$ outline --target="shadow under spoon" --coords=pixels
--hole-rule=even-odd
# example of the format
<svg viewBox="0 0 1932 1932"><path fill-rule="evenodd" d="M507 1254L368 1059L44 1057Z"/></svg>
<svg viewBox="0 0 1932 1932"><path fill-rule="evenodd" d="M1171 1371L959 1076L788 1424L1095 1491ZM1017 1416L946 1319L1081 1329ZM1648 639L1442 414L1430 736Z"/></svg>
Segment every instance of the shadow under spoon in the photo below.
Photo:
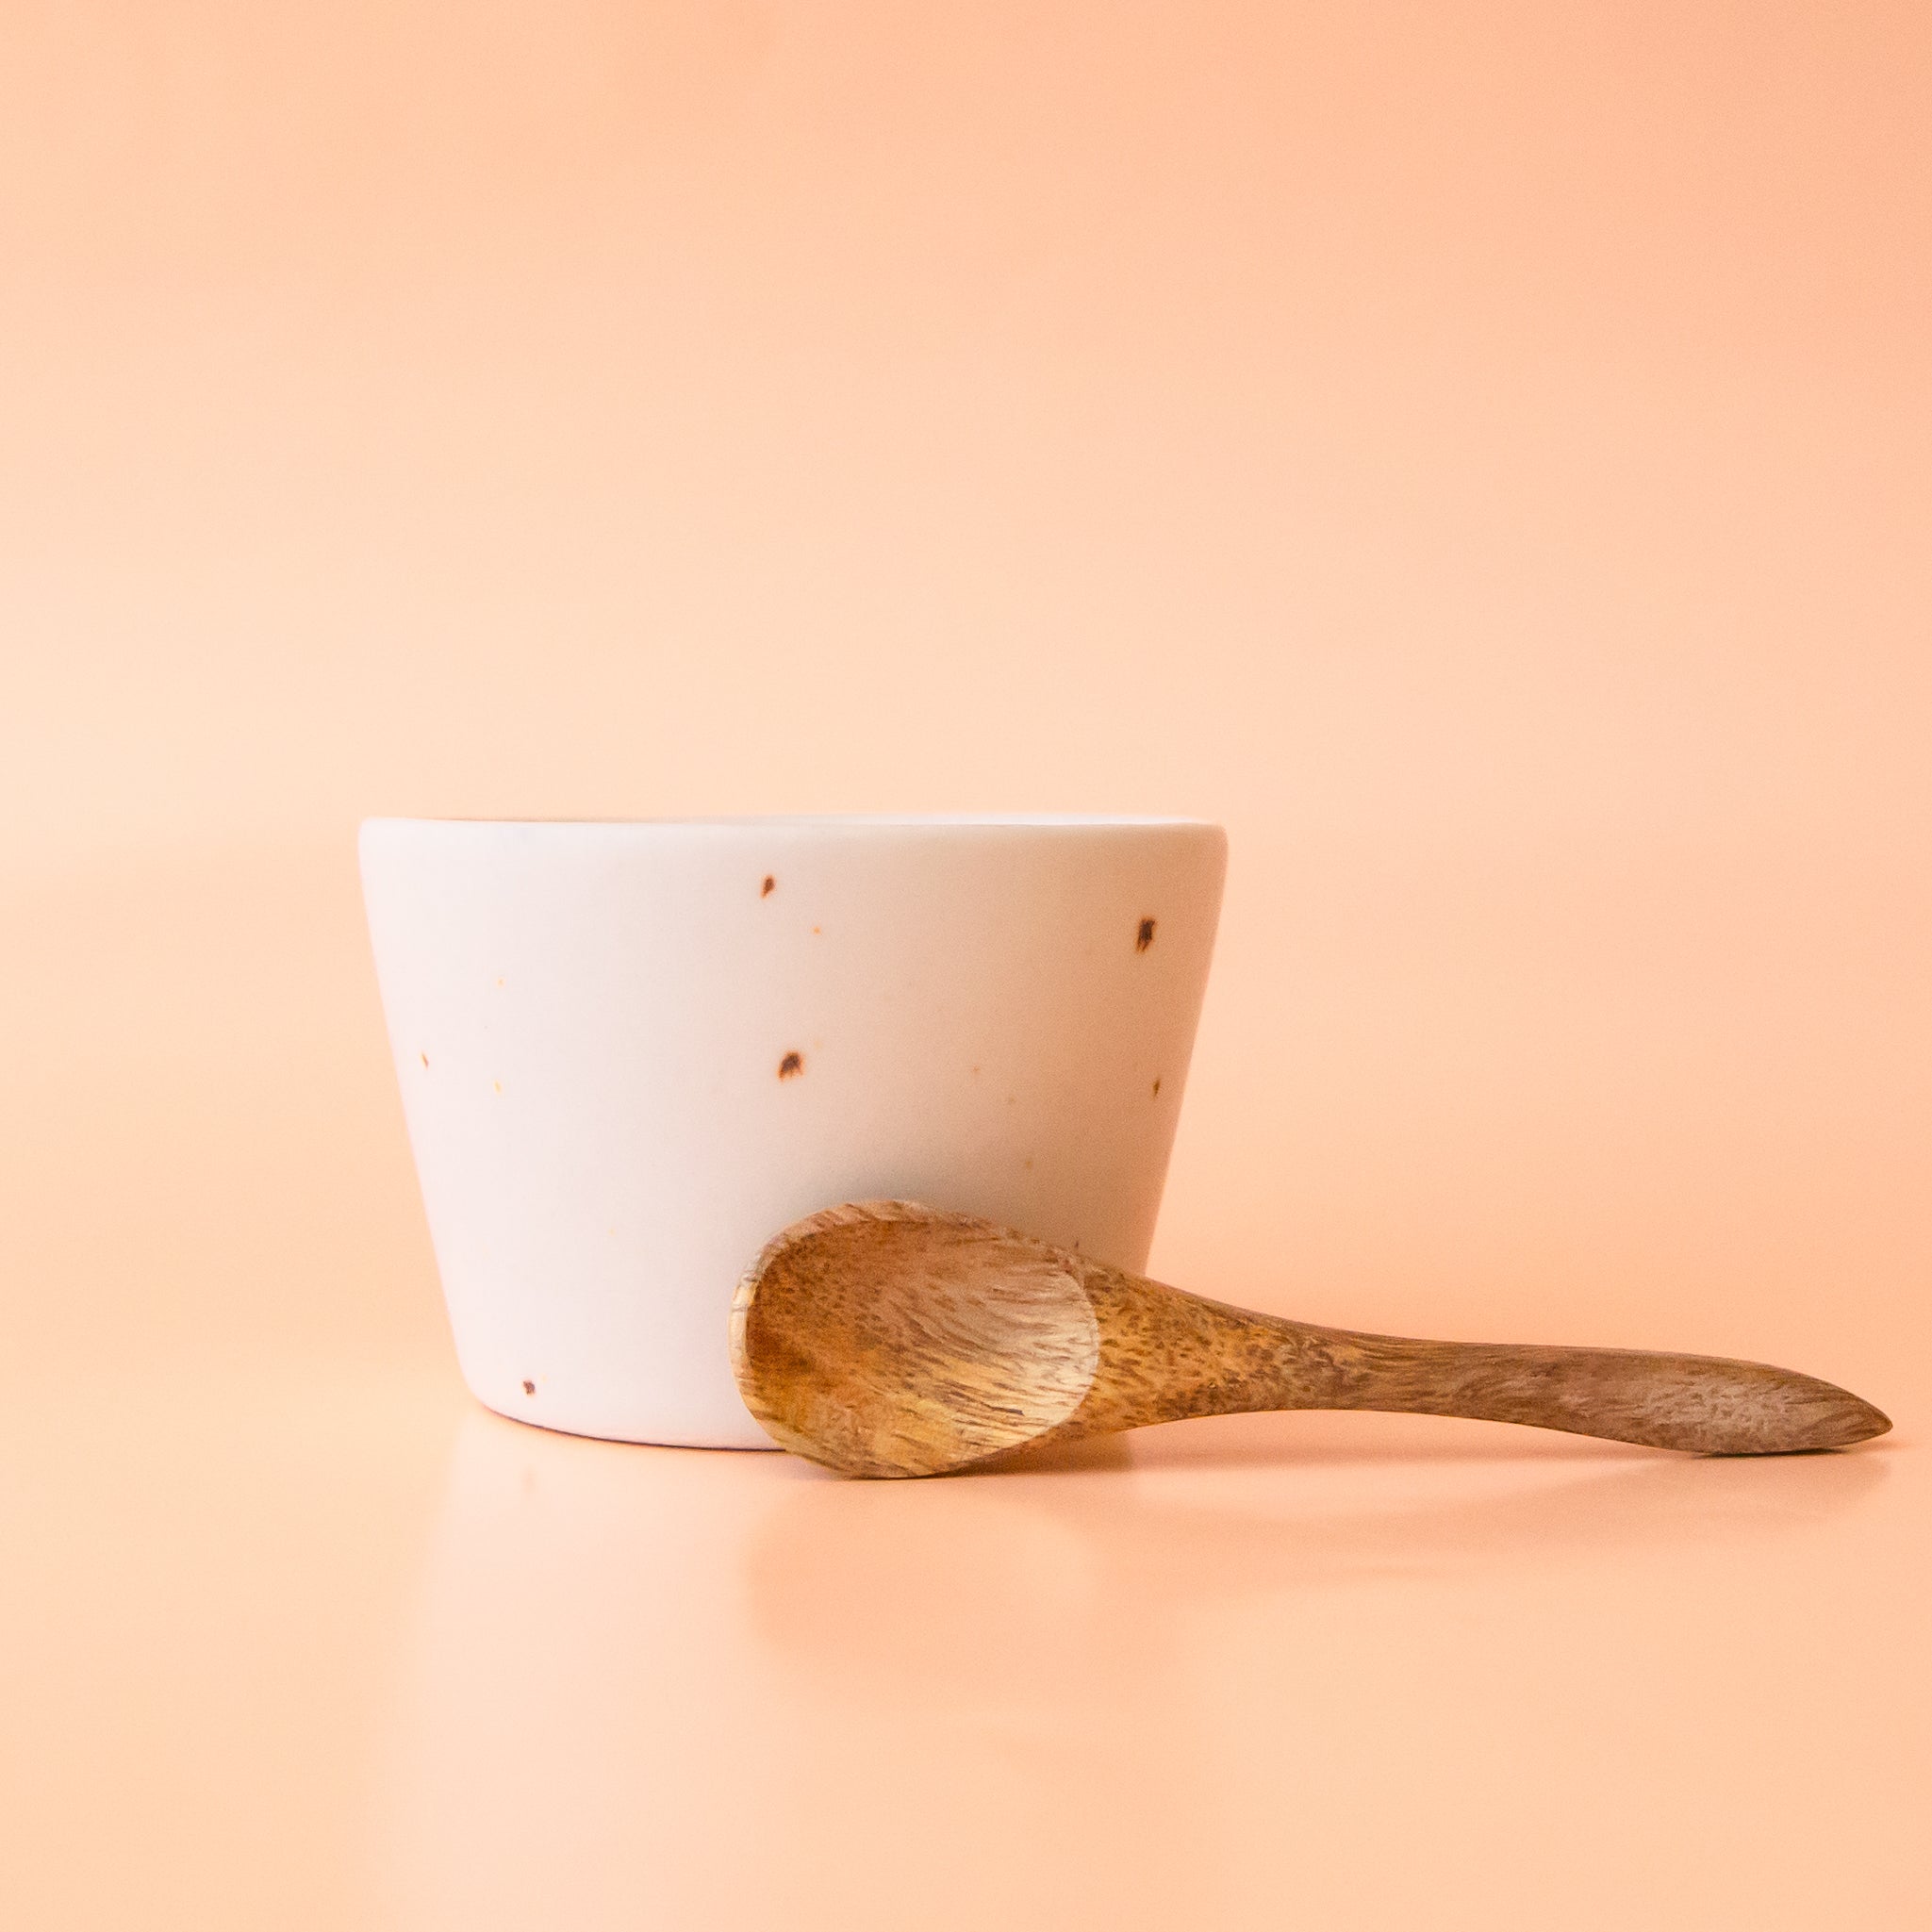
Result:
<svg viewBox="0 0 1932 1932"><path fill-rule="evenodd" d="M738 1284L729 1326L732 1365L746 1405L779 1445L847 1475L927 1477L963 1469L1029 1444L1108 1433L1185 1417L1291 1409L1347 1409L1434 1414L1516 1423L1662 1448L1716 1454L1770 1454L1849 1446L1891 1428L1883 1412L1844 1390L1808 1376L1752 1362L1648 1351L1415 1341L1319 1327L1221 1305L976 1218L903 1202L875 1201L834 1207L792 1225L768 1245Z"/></svg>

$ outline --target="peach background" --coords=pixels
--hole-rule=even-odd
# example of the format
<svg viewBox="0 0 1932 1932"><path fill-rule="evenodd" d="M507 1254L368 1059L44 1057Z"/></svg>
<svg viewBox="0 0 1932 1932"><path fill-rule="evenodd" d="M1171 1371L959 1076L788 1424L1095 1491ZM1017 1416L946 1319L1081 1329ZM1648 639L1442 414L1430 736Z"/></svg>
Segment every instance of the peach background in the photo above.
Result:
<svg viewBox="0 0 1932 1932"><path fill-rule="evenodd" d="M893 1924L903 1886L933 1923L1267 1922L1286 1905L1373 1923L1774 1925L1929 1907L1926 1403L1932 1166L1932 15L1922 6L1002 7L12 4L0 26L0 1315L9 1345L0 1616L0 1884L32 1924ZM1230 829L1230 900L1154 1265L1222 1296L1368 1327L1707 1347L1809 1366L1889 1407L1897 1434L1857 1456L1775 1465L1680 1463L1503 1431L1346 1416L1198 1425L999 1479L892 1492L838 1487L788 1461L613 1451L494 1423L456 1385L382 1042L353 868L364 812L619 814L981 806L1191 811Z"/></svg>

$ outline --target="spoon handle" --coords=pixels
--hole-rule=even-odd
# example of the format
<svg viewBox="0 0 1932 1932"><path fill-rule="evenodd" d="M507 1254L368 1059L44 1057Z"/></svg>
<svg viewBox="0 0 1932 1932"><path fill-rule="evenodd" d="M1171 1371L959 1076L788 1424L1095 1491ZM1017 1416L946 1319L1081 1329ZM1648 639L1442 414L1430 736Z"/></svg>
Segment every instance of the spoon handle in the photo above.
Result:
<svg viewBox="0 0 1932 1932"><path fill-rule="evenodd" d="M1287 1409L1342 1409L1434 1414L1522 1424L1644 1445L1709 1453L1766 1454L1843 1446L1885 1432L1891 1426L1882 1412L1843 1389L1807 1375L1753 1362L1692 1355L1616 1349L1411 1340L1332 1329L1240 1310L1092 1263L1082 1270L1100 1335L1099 1363L1088 1396L1066 1433L1085 1433L1186 1416Z"/></svg>
<svg viewBox="0 0 1932 1932"><path fill-rule="evenodd" d="M1319 1388L1322 1407L1436 1414L1516 1423L1650 1446L1718 1454L1766 1454L1844 1446L1884 1432L1891 1425L1881 1412L1846 1391L1810 1376L1754 1362L1681 1354L1615 1349L1431 1342L1329 1330L1290 1323L1296 1335L1295 1381Z"/></svg>

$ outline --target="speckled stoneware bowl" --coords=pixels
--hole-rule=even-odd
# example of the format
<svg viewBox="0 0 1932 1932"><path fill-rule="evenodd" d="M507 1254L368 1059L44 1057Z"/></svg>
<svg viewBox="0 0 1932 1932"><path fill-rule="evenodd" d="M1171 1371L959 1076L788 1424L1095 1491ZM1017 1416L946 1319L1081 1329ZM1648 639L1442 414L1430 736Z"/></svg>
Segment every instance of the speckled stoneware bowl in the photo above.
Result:
<svg viewBox="0 0 1932 1932"><path fill-rule="evenodd" d="M738 1398L727 1361L727 1316L738 1275L773 1232L806 1213L849 1198L894 1197L966 1210L1139 1271L1147 1261L1211 956L1227 851L1218 827L1173 819L815 818L644 823L369 820L359 841L369 922L405 1114L462 1370L480 1400L504 1414L579 1433L669 1445L771 1447Z"/></svg>

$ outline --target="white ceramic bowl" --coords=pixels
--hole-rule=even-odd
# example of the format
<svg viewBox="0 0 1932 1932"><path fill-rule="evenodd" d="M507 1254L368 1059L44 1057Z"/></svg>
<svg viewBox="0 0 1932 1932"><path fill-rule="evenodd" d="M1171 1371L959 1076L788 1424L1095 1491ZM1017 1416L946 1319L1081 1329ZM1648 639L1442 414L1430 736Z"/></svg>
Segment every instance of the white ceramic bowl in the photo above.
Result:
<svg viewBox="0 0 1932 1932"><path fill-rule="evenodd" d="M809 1212L849 1198L899 1197L967 1211L1138 1270L1150 1244L1212 950L1227 849L1218 827L1171 820L780 818L648 823L369 820L359 840L366 906L408 1128L463 1374L481 1401L507 1415L588 1435L689 1445L770 1446L738 1398L726 1358L727 1313L738 1275L772 1232Z"/></svg>

